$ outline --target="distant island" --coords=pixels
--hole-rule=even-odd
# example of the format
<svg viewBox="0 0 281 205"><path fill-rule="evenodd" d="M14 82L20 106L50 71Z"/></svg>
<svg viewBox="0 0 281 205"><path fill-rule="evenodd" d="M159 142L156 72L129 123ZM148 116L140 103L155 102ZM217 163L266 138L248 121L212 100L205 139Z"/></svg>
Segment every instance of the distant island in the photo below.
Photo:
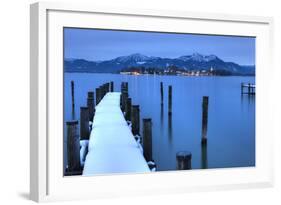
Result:
<svg viewBox="0 0 281 205"><path fill-rule="evenodd" d="M194 53L190 55L181 56L177 58L171 58L151 57L136 53L131 55L118 57L110 60L100 61L90 61L83 59L64 59L64 72L76 72L99 73L107 73L124 74L135 75L146 74L169 75L198 76L229 76L233 75L242 76L255 76L255 65L248 66L242 65L232 62L226 62L215 55L203 55L198 53Z"/></svg>

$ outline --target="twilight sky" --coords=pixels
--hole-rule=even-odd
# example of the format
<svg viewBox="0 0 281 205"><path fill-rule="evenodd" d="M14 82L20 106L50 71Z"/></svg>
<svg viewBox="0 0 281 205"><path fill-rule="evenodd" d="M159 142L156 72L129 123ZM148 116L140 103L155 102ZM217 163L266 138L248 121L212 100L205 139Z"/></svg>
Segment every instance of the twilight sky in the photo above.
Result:
<svg viewBox="0 0 281 205"><path fill-rule="evenodd" d="M241 65L255 65L255 38L251 37L239 37L225 36L203 35L181 34L174 34L150 32L113 31L109 30L83 29L73 28L64 28L64 51L65 58L78 58L95 61L100 60L108 60L116 57L138 53L149 56L165 57L174 58L185 55L189 55L196 52L205 55L213 54L225 61L229 61L237 63Z"/></svg>

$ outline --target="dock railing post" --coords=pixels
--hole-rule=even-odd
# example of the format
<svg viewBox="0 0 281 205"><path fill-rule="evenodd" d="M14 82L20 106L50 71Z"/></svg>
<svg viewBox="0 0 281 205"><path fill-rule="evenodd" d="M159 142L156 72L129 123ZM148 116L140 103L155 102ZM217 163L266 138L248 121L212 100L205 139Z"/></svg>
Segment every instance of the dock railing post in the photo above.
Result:
<svg viewBox="0 0 281 205"><path fill-rule="evenodd" d="M80 107L80 139L83 140L88 140L89 138L90 133L89 132L89 108L87 107Z"/></svg>
<svg viewBox="0 0 281 205"><path fill-rule="evenodd" d="M99 89L99 98L100 96L99 101L100 102L103 96L103 91L102 86L99 86L98 91Z"/></svg>
<svg viewBox="0 0 281 205"><path fill-rule="evenodd" d="M100 88L96 88L96 104L97 106L100 101L101 99L101 92Z"/></svg>
<svg viewBox="0 0 281 205"><path fill-rule="evenodd" d="M208 163L207 148L207 144L202 144L201 149L201 168L203 169L207 169L208 167Z"/></svg>
<svg viewBox="0 0 281 205"><path fill-rule="evenodd" d="M241 94L242 96L244 94L243 89L244 91L244 86L242 82L241 84Z"/></svg>
<svg viewBox="0 0 281 205"><path fill-rule="evenodd" d="M172 86L170 85L168 89L168 115L172 115Z"/></svg>
<svg viewBox="0 0 281 205"><path fill-rule="evenodd" d="M90 121L93 121L94 113L95 109L94 96L94 92L90 91L91 92L88 92L87 102L87 106L89 109L89 117Z"/></svg>
<svg viewBox="0 0 281 205"><path fill-rule="evenodd" d="M128 94L129 91L128 90L128 82L125 82L125 88Z"/></svg>
<svg viewBox="0 0 281 205"><path fill-rule="evenodd" d="M192 168L191 164L192 154L190 152L186 151L181 151L176 154L177 164L177 169L180 170L190 170Z"/></svg>
<svg viewBox="0 0 281 205"><path fill-rule="evenodd" d="M163 105L163 82L160 82L160 87L161 101L161 105Z"/></svg>
<svg viewBox="0 0 281 205"><path fill-rule="evenodd" d="M127 121L131 121L131 98L127 98L126 102L125 111L125 118Z"/></svg>
<svg viewBox="0 0 281 205"><path fill-rule="evenodd" d="M208 116L208 107L209 97L207 96L203 96L202 109L202 133L201 144L206 144L207 142L207 132Z"/></svg>
<svg viewBox="0 0 281 205"><path fill-rule="evenodd" d="M110 92L114 92L114 82L112 80L110 83Z"/></svg>
<svg viewBox="0 0 281 205"><path fill-rule="evenodd" d="M139 105L132 105L131 110L131 115L132 127L132 131L133 135L139 135L140 125L140 116Z"/></svg>
<svg viewBox="0 0 281 205"><path fill-rule="evenodd" d="M104 97L105 93L105 87L104 83L101 87L102 95L101 94L101 99Z"/></svg>
<svg viewBox="0 0 281 205"><path fill-rule="evenodd" d="M126 105L128 97L128 95L127 91L126 91L122 92L121 96L122 94L122 99L121 108L123 112L125 111L126 113Z"/></svg>
<svg viewBox="0 0 281 205"><path fill-rule="evenodd" d="M110 83L106 83L106 93L110 92Z"/></svg>
<svg viewBox="0 0 281 205"><path fill-rule="evenodd" d="M72 112L74 112L75 107L74 94L74 81L71 81L71 90L72 104Z"/></svg>
<svg viewBox="0 0 281 205"><path fill-rule="evenodd" d="M251 85L252 84L248 83L248 95L252 94L251 93Z"/></svg>
<svg viewBox="0 0 281 205"><path fill-rule="evenodd" d="M121 85L121 92L126 91L128 92L128 82L122 82Z"/></svg>
<svg viewBox="0 0 281 205"><path fill-rule="evenodd" d="M150 118L146 118L148 119L143 119L143 142L144 156L147 162L154 160L152 158L152 122Z"/></svg>
<svg viewBox="0 0 281 205"><path fill-rule="evenodd" d="M79 171L81 169L80 160L80 142L77 128L78 124L78 123L77 119L76 121L70 121L66 122L67 130L67 156L68 166L67 171L71 172L75 171Z"/></svg>

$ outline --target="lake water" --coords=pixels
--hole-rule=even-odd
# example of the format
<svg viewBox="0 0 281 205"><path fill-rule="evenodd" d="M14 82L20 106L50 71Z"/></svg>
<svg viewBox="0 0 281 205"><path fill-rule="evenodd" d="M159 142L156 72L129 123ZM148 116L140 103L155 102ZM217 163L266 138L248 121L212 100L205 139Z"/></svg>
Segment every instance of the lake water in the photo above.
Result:
<svg viewBox="0 0 281 205"><path fill-rule="evenodd" d="M158 171L169 170L176 170L176 152L185 150L192 152L192 169L209 168L222 168L255 166L255 97L246 95L241 96L241 92L240 88L241 82L255 83L255 77L195 77L173 76L142 75L136 76L129 75L107 74L72 73L65 73L64 86L64 115L65 121L72 119L71 106L71 80L75 81L75 119L79 120L79 112L80 106L86 106L87 91L95 91L95 89L104 83L114 81L114 91L120 91L121 81L128 81L129 95L132 99L132 104L140 105L140 112L141 126L140 133L142 133L142 118L151 118L153 125L152 129L153 145L153 158L156 162ZM208 128L207 133L208 142L207 149L201 149L202 107L202 96L209 96ZM172 85L173 92L172 117L168 117L168 85ZM164 105L161 109L160 92L160 82L163 82L164 88Z"/></svg>

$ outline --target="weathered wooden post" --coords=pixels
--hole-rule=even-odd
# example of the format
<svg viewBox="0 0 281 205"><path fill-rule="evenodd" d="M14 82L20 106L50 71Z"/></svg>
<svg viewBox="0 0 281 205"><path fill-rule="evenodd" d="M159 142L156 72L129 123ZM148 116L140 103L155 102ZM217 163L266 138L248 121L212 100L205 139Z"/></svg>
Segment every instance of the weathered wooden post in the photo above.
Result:
<svg viewBox="0 0 281 205"><path fill-rule="evenodd" d="M67 152L68 166L67 171L69 172L78 171L81 169L80 160L80 142L77 128L78 124L78 123L77 119L76 121L70 121L66 122L67 128Z"/></svg>
<svg viewBox="0 0 281 205"><path fill-rule="evenodd" d="M74 111L75 107L74 94L74 81L71 81L71 90L72 104L72 114Z"/></svg>
<svg viewBox="0 0 281 205"><path fill-rule="evenodd" d="M96 88L96 104L97 106L100 101L101 99L101 92L100 88Z"/></svg>
<svg viewBox="0 0 281 205"><path fill-rule="evenodd" d="M140 125L139 105L132 105L131 112L131 116L132 120L131 118L132 124L132 131L133 135L139 135Z"/></svg>
<svg viewBox="0 0 281 205"><path fill-rule="evenodd" d="M121 82L121 93L125 87L125 82Z"/></svg>
<svg viewBox="0 0 281 205"><path fill-rule="evenodd" d="M106 93L110 92L110 83L106 83Z"/></svg>
<svg viewBox="0 0 281 205"><path fill-rule="evenodd" d="M251 85L252 84L248 83L248 95L252 94L251 93Z"/></svg>
<svg viewBox="0 0 281 205"><path fill-rule="evenodd" d="M114 92L114 82L112 80L110 83L110 92Z"/></svg>
<svg viewBox="0 0 281 205"><path fill-rule="evenodd" d="M94 121L93 120L95 109L94 96L94 92L90 92L92 91L88 92L87 102L87 106L89 109L89 117L90 121Z"/></svg>
<svg viewBox="0 0 281 205"><path fill-rule="evenodd" d="M207 132L208 116L208 107L209 97L207 96L203 96L202 109L202 133L201 144L206 144L207 142Z"/></svg>
<svg viewBox="0 0 281 205"><path fill-rule="evenodd" d="M129 92L126 91L122 92L121 96L122 94L122 99L121 108L123 112L126 111L125 109L128 97L128 93Z"/></svg>
<svg viewBox="0 0 281 205"><path fill-rule="evenodd" d="M104 95L105 90L104 89L104 85L103 85L99 87L100 89L101 95L101 99L100 100L104 97L105 93Z"/></svg>
<svg viewBox="0 0 281 205"><path fill-rule="evenodd" d="M160 87L161 101L161 105L163 105L163 82L160 83Z"/></svg>
<svg viewBox="0 0 281 205"><path fill-rule="evenodd" d="M168 115L172 115L172 86L170 85L168 89Z"/></svg>
<svg viewBox="0 0 281 205"><path fill-rule="evenodd" d="M126 120L131 121L131 98L127 98L125 109L125 118Z"/></svg>
<svg viewBox="0 0 281 205"><path fill-rule="evenodd" d="M80 139L83 140L88 140L89 138L89 109L88 107L80 107Z"/></svg>
<svg viewBox="0 0 281 205"><path fill-rule="evenodd" d="M129 92L128 89L128 82L125 82L125 86L127 93Z"/></svg>
<svg viewBox="0 0 281 205"><path fill-rule="evenodd" d="M126 91L128 92L128 82L122 82L121 85L121 92Z"/></svg>
<svg viewBox="0 0 281 205"><path fill-rule="evenodd" d="M201 168L203 169L207 169L208 167L207 151L207 144L202 144L201 149Z"/></svg>
<svg viewBox="0 0 281 205"><path fill-rule="evenodd" d="M106 92L106 84L103 84L102 87L102 98L105 96Z"/></svg>
<svg viewBox="0 0 281 205"><path fill-rule="evenodd" d="M144 156L147 162L154 160L152 158L152 122L150 118L146 118L148 119L143 119L143 142Z"/></svg>
<svg viewBox="0 0 281 205"><path fill-rule="evenodd" d="M190 152L186 151L181 151L176 154L177 164L177 169L180 170L190 170L192 166L191 165L192 154Z"/></svg>

